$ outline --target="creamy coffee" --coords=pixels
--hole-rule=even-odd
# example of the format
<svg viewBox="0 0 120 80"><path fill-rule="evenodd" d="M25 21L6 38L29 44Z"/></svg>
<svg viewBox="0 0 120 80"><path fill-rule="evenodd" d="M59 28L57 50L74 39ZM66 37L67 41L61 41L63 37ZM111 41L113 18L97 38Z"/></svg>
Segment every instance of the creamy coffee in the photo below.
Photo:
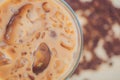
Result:
<svg viewBox="0 0 120 80"><path fill-rule="evenodd" d="M0 4L0 80L60 80L64 74L68 71L73 62L74 51L76 50L77 41L77 37L75 25L66 9L58 3L60 1L52 0L5 0L4 2Z"/></svg>

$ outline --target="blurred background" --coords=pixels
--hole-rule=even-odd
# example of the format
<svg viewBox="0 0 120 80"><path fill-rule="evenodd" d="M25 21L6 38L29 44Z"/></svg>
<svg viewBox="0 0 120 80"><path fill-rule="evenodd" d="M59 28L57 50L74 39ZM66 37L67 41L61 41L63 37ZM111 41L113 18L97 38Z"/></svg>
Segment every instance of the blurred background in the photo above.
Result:
<svg viewBox="0 0 120 80"><path fill-rule="evenodd" d="M80 21L82 29L83 29L84 37L84 48L80 61L79 65L74 73L71 77L70 80L120 80L120 0L65 0L73 9L76 13Z"/></svg>

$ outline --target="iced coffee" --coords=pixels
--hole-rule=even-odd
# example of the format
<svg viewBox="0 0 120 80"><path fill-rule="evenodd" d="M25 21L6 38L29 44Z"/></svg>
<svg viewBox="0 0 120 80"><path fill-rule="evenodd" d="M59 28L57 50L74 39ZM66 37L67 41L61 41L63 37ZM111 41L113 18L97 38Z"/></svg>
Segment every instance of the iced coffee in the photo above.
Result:
<svg viewBox="0 0 120 80"><path fill-rule="evenodd" d="M0 80L61 80L63 75L65 75L68 70L69 72L69 69L73 62L73 59L74 53L76 49L77 41L75 24L72 19L72 18L65 8L59 4L59 0L4 0L4 2L0 3Z"/></svg>

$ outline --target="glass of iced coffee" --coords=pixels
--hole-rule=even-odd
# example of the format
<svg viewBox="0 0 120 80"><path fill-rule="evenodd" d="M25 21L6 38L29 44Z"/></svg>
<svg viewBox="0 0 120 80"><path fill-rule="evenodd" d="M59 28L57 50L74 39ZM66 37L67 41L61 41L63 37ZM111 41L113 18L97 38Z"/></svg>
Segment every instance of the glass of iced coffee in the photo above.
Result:
<svg viewBox="0 0 120 80"><path fill-rule="evenodd" d="M77 66L80 56L82 48L82 33L79 22L76 16L73 11L67 4L64 0L4 0L4 1L0 3L0 80L64 80L68 78L73 72Z"/></svg>

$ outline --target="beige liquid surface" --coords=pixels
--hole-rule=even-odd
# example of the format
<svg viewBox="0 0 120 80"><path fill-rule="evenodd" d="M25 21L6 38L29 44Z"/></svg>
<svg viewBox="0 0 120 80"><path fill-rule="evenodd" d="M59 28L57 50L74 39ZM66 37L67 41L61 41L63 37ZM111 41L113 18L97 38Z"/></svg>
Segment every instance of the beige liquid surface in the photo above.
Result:
<svg viewBox="0 0 120 80"><path fill-rule="evenodd" d="M61 5L56 2L56 0L7 0L0 4L0 79L3 80L60 80L65 74L69 69L72 64L74 59L73 60L74 51L76 50L77 40L77 36L74 22L72 20L69 14ZM49 49L51 53L49 56L45 57L38 51L37 57L39 61L39 58L46 60L45 58L51 57L50 58L48 66L42 71L37 74L36 75L33 71L33 65L35 62L36 56L38 48L42 43L45 43ZM41 62L39 62L39 67L44 64Z"/></svg>

